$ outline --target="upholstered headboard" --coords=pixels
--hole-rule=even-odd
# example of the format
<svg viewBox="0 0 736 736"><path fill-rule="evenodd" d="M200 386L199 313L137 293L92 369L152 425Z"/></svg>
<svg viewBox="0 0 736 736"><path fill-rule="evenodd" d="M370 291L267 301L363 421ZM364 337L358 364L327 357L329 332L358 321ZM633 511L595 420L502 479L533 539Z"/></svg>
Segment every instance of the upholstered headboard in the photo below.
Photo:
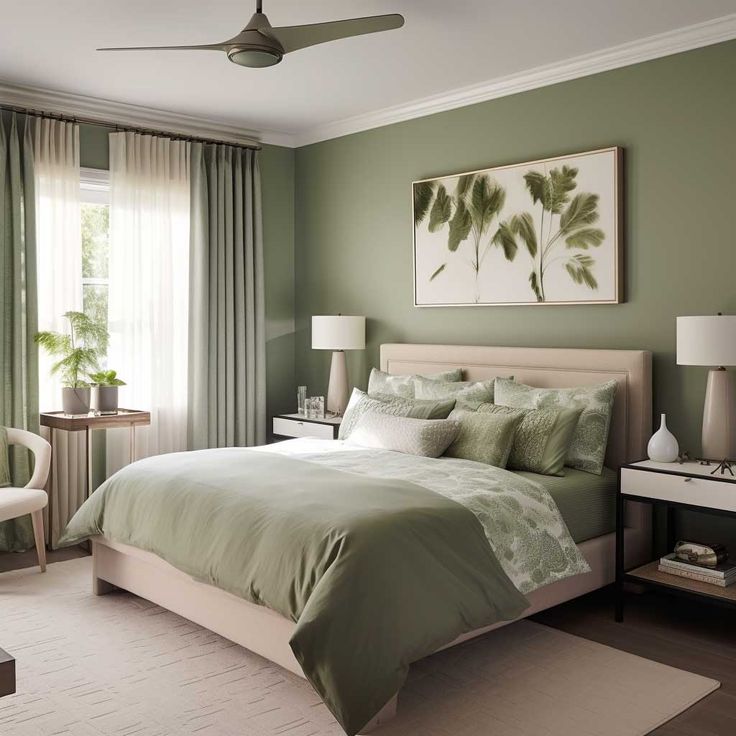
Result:
<svg viewBox="0 0 736 736"><path fill-rule="evenodd" d="M456 367L463 367L465 380L481 380L499 376L514 376L517 381L537 387L569 387L601 383L614 379L618 382L605 464L612 468L646 457L646 446L651 433L651 353L647 351L467 346L415 344L383 344L381 348L381 369L390 373L401 374L437 372Z"/></svg>

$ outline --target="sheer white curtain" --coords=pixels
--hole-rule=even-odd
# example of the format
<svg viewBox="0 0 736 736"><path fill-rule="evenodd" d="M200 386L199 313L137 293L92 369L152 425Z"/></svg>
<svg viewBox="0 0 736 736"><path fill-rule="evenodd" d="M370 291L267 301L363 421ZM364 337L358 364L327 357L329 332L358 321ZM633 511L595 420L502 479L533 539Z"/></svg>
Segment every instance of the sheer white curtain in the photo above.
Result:
<svg viewBox="0 0 736 736"><path fill-rule="evenodd" d="M77 124L37 117L34 124L34 158L35 168L38 286L38 330L67 331L62 315L69 310L82 311L82 254L81 250L79 129ZM68 521L84 500L85 486L85 448L83 435L54 430L54 455L48 490L50 495L50 517L45 524L47 535L53 547ZM43 351L39 351L39 406L41 411L59 410L61 406L61 382L49 373L53 360Z"/></svg>
<svg viewBox="0 0 736 736"><path fill-rule="evenodd" d="M120 406L151 411L151 427L137 429L136 456L141 457L186 449L187 429L187 400L190 189L189 166L190 144L161 137L131 133L110 134L110 212L109 323L111 339L107 363L128 384L120 389ZM108 431L107 454L108 476L128 462L128 444L126 430Z"/></svg>

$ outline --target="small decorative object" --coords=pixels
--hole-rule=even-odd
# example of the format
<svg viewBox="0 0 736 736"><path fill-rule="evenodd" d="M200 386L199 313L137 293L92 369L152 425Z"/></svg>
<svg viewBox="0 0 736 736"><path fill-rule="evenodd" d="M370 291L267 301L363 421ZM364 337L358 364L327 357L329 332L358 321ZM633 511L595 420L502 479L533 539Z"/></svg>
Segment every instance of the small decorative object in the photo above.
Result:
<svg viewBox="0 0 736 736"><path fill-rule="evenodd" d="M692 564L713 568L727 561L728 557L727 549L722 544L705 544L687 541L678 541L675 546L674 552L676 559Z"/></svg>
<svg viewBox="0 0 736 736"><path fill-rule="evenodd" d="M365 350L365 317L361 316L312 316L312 349L333 350L326 407L328 412L340 417L344 412L348 402L348 376L344 350Z"/></svg>
<svg viewBox="0 0 736 736"><path fill-rule="evenodd" d="M720 461L736 460L736 389L732 375L724 366L736 366L736 315L719 314L712 316L689 316L677 317L677 361L678 365L710 366L705 397L702 432L702 454L705 459Z"/></svg>
<svg viewBox="0 0 736 736"><path fill-rule="evenodd" d="M321 396L306 398L306 417L310 419L324 419L325 415L324 405L324 397Z"/></svg>
<svg viewBox="0 0 736 736"><path fill-rule="evenodd" d="M667 428L666 419L666 415L662 412L660 428L650 439L647 447L647 451L649 459L656 462L670 463L678 461L679 447L678 443L674 435Z"/></svg>
<svg viewBox="0 0 736 736"><path fill-rule="evenodd" d="M62 407L65 414L79 415L90 413L90 385L80 377L99 369L99 360L106 352L109 339L109 334L105 326L94 321L83 312L69 311L63 315L69 324L69 333L43 331L36 334L33 340L51 355L58 358L51 368L51 374L60 374L63 386L62 391Z"/></svg>
<svg viewBox="0 0 736 736"><path fill-rule="evenodd" d="M413 182L414 244L414 302L417 307L466 305L618 303L623 301L622 244L622 148L609 148Z"/></svg>
<svg viewBox="0 0 736 736"><path fill-rule="evenodd" d="M96 414L116 414L118 410L118 392L119 386L127 385L117 377L117 373L113 370L103 370L89 375L92 385L92 407Z"/></svg>
<svg viewBox="0 0 736 736"><path fill-rule="evenodd" d="M306 408L307 386L298 386L297 393L297 413L301 416L305 416Z"/></svg>

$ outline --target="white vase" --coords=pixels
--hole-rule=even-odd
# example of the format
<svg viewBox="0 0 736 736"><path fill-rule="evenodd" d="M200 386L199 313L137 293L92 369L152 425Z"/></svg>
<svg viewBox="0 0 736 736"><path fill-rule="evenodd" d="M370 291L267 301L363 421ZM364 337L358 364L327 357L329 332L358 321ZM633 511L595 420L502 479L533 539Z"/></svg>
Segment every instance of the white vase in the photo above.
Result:
<svg viewBox="0 0 736 736"><path fill-rule="evenodd" d="M661 415L661 422L659 430L650 438L647 449L649 459L656 462L669 463L677 461L679 453L679 446L677 441L673 434L667 429L666 420L666 416L663 412Z"/></svg>

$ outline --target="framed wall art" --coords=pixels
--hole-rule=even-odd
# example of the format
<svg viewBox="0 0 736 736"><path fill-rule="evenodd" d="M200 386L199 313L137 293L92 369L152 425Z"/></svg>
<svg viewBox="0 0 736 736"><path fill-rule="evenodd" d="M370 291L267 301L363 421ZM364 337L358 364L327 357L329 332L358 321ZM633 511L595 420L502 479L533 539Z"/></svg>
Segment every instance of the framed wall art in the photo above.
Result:
<svg viewBox="0 0 736 736"><path fill-rule="evenodd" d="M414 246L414 306L461 306L579 304L613 304L623 302L623 243L622 148L609 148L413 182Z"/></svg>

